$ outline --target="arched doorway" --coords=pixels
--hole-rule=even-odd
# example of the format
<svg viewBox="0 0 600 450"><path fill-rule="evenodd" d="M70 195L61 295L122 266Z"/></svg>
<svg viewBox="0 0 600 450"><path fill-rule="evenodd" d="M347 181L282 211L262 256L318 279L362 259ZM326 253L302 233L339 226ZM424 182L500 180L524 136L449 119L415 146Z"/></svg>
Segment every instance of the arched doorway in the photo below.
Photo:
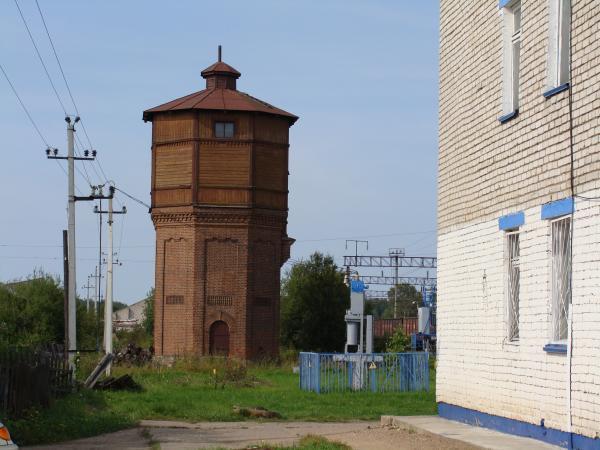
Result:
<svg viewBox="0 0 600 450"><path fill-rule="evenodd" d="M209 333L209 351L211 355L229 356L229 328L226 322L222 321L216 321L211 325Z"/></svg>

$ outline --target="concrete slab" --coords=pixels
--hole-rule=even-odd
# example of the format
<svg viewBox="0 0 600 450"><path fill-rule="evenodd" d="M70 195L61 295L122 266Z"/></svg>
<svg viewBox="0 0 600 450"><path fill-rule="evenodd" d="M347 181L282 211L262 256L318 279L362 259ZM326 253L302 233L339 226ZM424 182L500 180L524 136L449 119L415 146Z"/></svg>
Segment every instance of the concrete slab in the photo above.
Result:
<svg viewBox="0 0 600 450"><path fill-rule="evenodd" d="M320 423L316 422L242 422L192 423L144 420L140 422L140 427L146 428L152 437L152 441L160 443L160 450L191 450L220 447L238 449L257 444L266 443L280 445L291 445L298 442L301 437L311 434L318 435L335 440L354 432L380 426L377 422Z"/></svg>
<svg viewBox="0 0 600 450"><path fill-rule="evenodd" d="M160 421L142 421L138 428L48 446L30 447L39 450L99 450L103 449L120 450L184 450L214 448L244 449L251 445L263 443L289 445L296 443L301 437L311 434L325 437L331 440L342 442L357 450L482 450L476 446L423 431L380 426L379 422L357 422L335 423L309 422L231 422L195 423Z"/></svg>
<svg viewBox="0 0 600 450"><path fill-rule="evenodd" d="M511 435L488 429L469 425L441 418L437 416L381 416L381 426L389 426L407 429L410 428L421 430L448 438L464 442L487 449L494 450L557 450L562 448L545 443L538 440Z"/></svg>

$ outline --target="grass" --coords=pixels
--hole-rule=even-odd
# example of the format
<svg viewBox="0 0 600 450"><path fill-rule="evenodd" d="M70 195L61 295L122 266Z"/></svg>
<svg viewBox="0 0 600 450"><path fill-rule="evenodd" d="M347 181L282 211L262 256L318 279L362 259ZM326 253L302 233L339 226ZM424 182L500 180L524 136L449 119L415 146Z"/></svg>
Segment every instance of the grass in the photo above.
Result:
<svg viewBox="0 0 600 450"><path fill-rule="evenodd" d="M434 371L432 371L430 392L372 393L368 392L319 394L301 391L298 387L298 375L292 373L289 367L263 366L252 366L242 375L235 367L228 376L220 377L219 372L227 372L221 367L216 377L206 364L200 367L181 364L173 368L115 368L115 375L130 373L143 388L143 392L108 392L83 390L55 401L49 409L31 412L23 419L5 421L14 437L15 441L21 445L49 443L96 435L133 426L143 419L179 420L192 422L201 421L239 421L247 419L233 412L233 406L252 407L260 406L279 413L283 420L326 421L375 420L384 414L397 415L436 414ZM313 447L305 448L324 449L340 447Z"/></svg>
<svg viewBox="0 0 600 450"><path fill-rule="evenodd" d="M240 450L351 450L351 447L341 443L330 441L322 437L309 435L302 438L297 445L291 446L282 446L262 445L250 446ZM227 449L220 447L213 450L227 450Z"/></svg>
<svg viewBox="0 0 600 450"><path fill-rule="evenodd" d="M337 442L333 442L321 437L315 436L306 436L301 439L298 445L290 447L288 446L254 446L248 447L248 449L257 450L351 450L350 446ZM218 450L226 450L224 449L215 449Z"/></svg>

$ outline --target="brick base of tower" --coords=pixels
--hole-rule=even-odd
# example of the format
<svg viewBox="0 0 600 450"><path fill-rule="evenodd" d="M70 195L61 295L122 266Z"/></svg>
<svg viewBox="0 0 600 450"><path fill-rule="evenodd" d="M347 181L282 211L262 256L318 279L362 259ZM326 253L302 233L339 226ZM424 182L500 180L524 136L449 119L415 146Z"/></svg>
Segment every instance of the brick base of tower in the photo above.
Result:
<svg viewBox="0 0 600 450"><path fill-rule="evenodd" d="M289 257L291 240L286 235L286 212L255 209L173 207L153 209L152 216L156 231L156 272L154 341L156 354L166 356L224 354L244 359L255 359L277 357L279 348L280 268Z"/></svg>

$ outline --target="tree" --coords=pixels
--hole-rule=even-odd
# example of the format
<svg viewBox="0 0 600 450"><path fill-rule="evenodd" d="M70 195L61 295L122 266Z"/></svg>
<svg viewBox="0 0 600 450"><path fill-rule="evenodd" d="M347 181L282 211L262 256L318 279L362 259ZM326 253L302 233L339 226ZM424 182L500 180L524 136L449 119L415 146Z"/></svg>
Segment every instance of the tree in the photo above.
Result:
<svg viewBox="0 0 600 450"><path fill-rule="evenodd" d="M316 252L306 261L302 261L294 264L282 281L281 336L283 344L301 351L342 351L345 341L345 326L344 315L349 306L349 289L344 283L344 275L335 264L331 256Z"/></svg>
<svg viewBox="0 0 600 450"><path fill-rule="evenodd" d="M146 301L144 311L144 320L142 324L143 327L148 336L152 337L154 330L154 304L155 290L153 286L148 292L146 296Z"/></svg>
<svg viewBox="0 0 600 450"><path fill-rule="evenodd" d="M64 343L64 290L59 279L40 271L36 271L26 279L11 282L0 286L0 346L35 346L53 343ZM79 349L93 349L96 345L96 316L94 311L87 311L86 302L77 298L77 345Z"/></svg>
<svg viewBox="0 0 600 450"><path fill-rule="evenodd" d="M397 289L397 300L398 306L397 317L416 317L418 308L421 303L421 293L412 285L404 283L401 283L389 289L388 294L388 305L384 313L383 318L394 318L395 314L395 292Z"/></svg>
<svg viewBox="0 0 600 450"><path fill-rule="evenodd" d="M422 302L422 296L413 285L402 283L397 285L398 293L398 317L416 317L418 307ZM387 301L383 300L367 300L365 303L365 315L373 315L375 319L388 319L394 317L394 299L395 287L389 289L387 296Z"/></svg>

